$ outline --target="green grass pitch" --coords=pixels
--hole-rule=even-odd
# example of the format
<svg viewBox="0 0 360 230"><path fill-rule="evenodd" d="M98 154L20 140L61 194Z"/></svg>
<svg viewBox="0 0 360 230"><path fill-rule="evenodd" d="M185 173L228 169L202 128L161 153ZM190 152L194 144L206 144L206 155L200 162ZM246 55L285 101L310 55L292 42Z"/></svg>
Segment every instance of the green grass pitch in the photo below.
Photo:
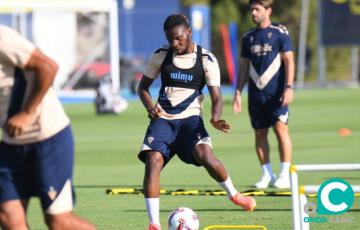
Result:
<svg viewBox="0 0 360 230"><path fill-rule="evenodd" d="M76 148L74 180L77 194L77 201L75 212L96 224L97 228L103 230L141 230L146 229L148 222L143 195L106 195L106 189L123 187L142 188L144 167L137 157L148 122L146 114L139 101L133 101L126 112L117 116L113 115L96 116L93 104L65 105L66 110L72 121L75 136ZM349 163L360 162L360 89L329 89L327 90L301 90L295 92L295 100L291 107L290 128L294 149L293 163ZM259 206L254 212L248 213L241 210L228 201L225 196L178 196L162 195L160 201L162 227L166 230L166 219L171 210L180 206L186 206L195 210L199 215L201 229L208 225L219 224L256 224L265 226L270 230L292 230L291 197L255 197ZM245 98L244 111L240 116L233 115L231 108L231 96L225 96L223 118L231 123L231 132L227 135L212 128L208 121L210 108L208 95L204 108L204 120L211 136L216 154L227 168L236 187L241 191L252 189L251 185L260 177L260 168L254 149L254 139L247 112L247 104ZM172 190L181 188L188 189L219 189L218 184L208 176L204 169L184 164L176 156L162 172L161 181L162 188ZM360 184L360 172L321 172L316 173L299 173L301 184L319 184L331 177L340 177L352 184ZM312 223L310 229L359 229L360 219L360 198L357 197L351 210L342 216L353 217L353 223ZM33 198L28 210L29 224L33 230L47 229L43 223L38 200ZM279 159L275 137L272 131L270 137L271 155L274 171L279 172ZM345 127L352 131L351 136L339 136L336 131Z"/></svg>

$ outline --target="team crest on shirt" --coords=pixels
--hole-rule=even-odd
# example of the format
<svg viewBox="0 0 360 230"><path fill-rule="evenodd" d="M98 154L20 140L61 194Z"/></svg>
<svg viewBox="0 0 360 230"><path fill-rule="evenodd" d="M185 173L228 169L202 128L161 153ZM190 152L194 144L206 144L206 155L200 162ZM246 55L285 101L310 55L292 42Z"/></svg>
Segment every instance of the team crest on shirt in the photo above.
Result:
<svg viewBox="0 0 360 230"><path fill-rule="evenodd" d="M273 34L274 33L271 32L267 33L267 36L270 40L271 38Z"/></svg>
<svg viewBox="0 0 360 230"><path fill-rule="evenodd" d="M252 43L254 39L254 37L252 35L250 38L250 42Z"/></svg>
<svg viewBox="0 0 360 230"><path fill-rule="evenodd" d="M148 143L150 143L150 145L153 141L155 139L151 136L150 135L147 139Z"/></svg>
<svg viewBox="0 0 360 230"><path fill-rule="evenodd" d="M53 188L55 187L50 186L49 191L47 193L50 199L53 200L56 198L57 194L57 191Z"/></svg>

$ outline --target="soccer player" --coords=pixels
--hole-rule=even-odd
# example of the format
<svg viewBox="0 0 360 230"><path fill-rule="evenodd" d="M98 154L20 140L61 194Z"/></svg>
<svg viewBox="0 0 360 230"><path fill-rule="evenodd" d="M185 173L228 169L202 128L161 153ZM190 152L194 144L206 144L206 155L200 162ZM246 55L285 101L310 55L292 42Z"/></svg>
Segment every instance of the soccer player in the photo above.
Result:
<svg viewBox="0 0 360 230"><path fill-rule="evenodd" d="M247 79L250 76L248 87L248 104L251 124L255 132L255 144L256 150L263 172L260 180L254 185L258 188L266 188L270 185L280 188L290 188L289 171L292 153L292 145L287 125L289 116L289 112L288 105L292 102L294 94L293 82L294 80L294 57L293 50L289 34L286 28L279 24L275 24L271 22L270 17L272 10L273 0L250 0L249 2L253 21L257 27L247 32L243 37L237 88L233 100L233 110L236 114L242 112L241 99L241 91ZM281 172L276 180L269 160L270 150L268 140L268 129L272 126L277 138L281 164Z"/></svg>
<svg viewBox="0 0 360 230"><path fill-rule="evenodd" d="M220 89L220 72L216 58L212 53L196 44L192 40L192 32L190 28L188 19L183 14L175 14L167 17L164 23L164 32L169 44L155 51L151 57L138 88L138 94L151 120L147 130L139 157L145 164L145 172L143 185L147 211L150 222L149 229L160 230L159 209L160 172L176 153L183 162L199 166L203 166L227 193L229 199L235 204L249 211L254 209L256 203L254 199L250 197L242 196L234 187L228 173L222 164L214 155L210 138L206 130L201 116L203 96L202 89L206 84L209 91L212 104L210 122L214 128L227 133L230 128L229 124L221 118L223 104ZM153 104L149 89L150 85L160 73L161 79L161 86L157 103Z"/></svg>
<svg viewBox="0 0 360 230"><path fill-rule="evenodd" d="M33 44L20 35L14 30L0 24L0 124L2 131L2 139L0 143L0 225L2 229L13 230L24 230L29 229L26 219L26 210L31 196L39 196L44 214L45 221L49 229L58 230L91 230L96 228L91 224L72 213L74 201L74 191L72 182L73 164L73 139L69 120L51 87L58 68L57 64L43 53Z"/></svg>

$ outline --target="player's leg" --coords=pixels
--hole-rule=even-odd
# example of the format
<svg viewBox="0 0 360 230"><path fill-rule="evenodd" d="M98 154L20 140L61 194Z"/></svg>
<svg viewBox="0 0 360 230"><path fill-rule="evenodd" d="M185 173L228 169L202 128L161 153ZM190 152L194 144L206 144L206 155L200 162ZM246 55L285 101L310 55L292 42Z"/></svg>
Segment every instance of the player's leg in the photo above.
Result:
<svg viewBox="0 0 360 230"><path fill-rule="evenodd" d="M149 230L157 230L161 229L160 224L159 204L160 186L160 174L162 169L171 158L169 143L173 142L176 136L176 132L174 129L179 121L175 120L169 121L162 119L156 119L150 123L144 138L142 149L138 156L140 160L145 163L145 171L143 185L146 207L149 220Z"/></svg>
<svg viewBox="0 0 360 230"><path fill-rule="evenodd" d="M150 151L146 154L145 171L143 184L144 190L144 194L146 198L152 198L159 197L160 189L160 174L162 169L164 165L164 161L163 157L161 153L156 151Z"/></svg>
<svg viewBox="0 0 360 230"><path fill-rule="evenodd" d="M266 107L266 103L268 99L266 96L258 95L249 96L249 112L252 128L253 126L255 137L255 147L257 156L261 165L262 173L260 180L253 185L258 188L266 188L274 182L275 176L272 171L270 160L270 149L268 141L268 129L271 125L271 120L269 117Z"/></svg>
<svg viewBox="0 0 360 230"><path fill-rule="evenodd" d="M182 124L181 129L178 135L177 149L178 155L184 162L204 167L212 178L218 182L219 184L227 193L228 198L234 203L242 207L246 210L249 211L253 210L256 205L256 203L254 199L250 197L243 197L235 188L228 173L220 160L218 160L213 152L211 140L204 126L202 118L198 116L188 117Z"/></svg>
<svg viewBox="0 0 360 230"><path fill-rule="evenodd" d="M11 200L0 203L0 225L1 229L8 230L25 230L29 229L29 228L26 221L26 209L28 201L26 200L21 201L17 199L18 200Z"/></svg>
<svg viewBox="0 0 360 230"><path fill-rule="evenodd" d="M279 121L274 125L274 129L279 145L280 158L281 162L289 162L291 161L292 151L292 144L289 132L288 127L287 125L280 121Z"/></svg>
<svg viewBox="0 0 360 230"><path fill-rule="evenodd" d="M145 170L143 185L145 199L146 207L150 224L149 226L149 230L155 229L160 229L159 203L160 187L160 174L162 169L164 165L164 161L163 157L161 153L156 151L150 151L146 153Z"/></svg>
<svg viewBox="0 0 360 230"><path fill-rule="evenodd" d="M23 230L28 228L26 220L26 210L33 186L31 186L33 181L31 176L32 172L31 161L30 155L25 151L26 147L24 146L10 145L0 141L0 225L1 229L17 230L18 229Z"/></svg>
<svg viewBox="0 0 360 230"><path fill-rule="evenodd" d="M74 207L75 193L72 181L74 154L74 149L72 132L70 126L65 128L54 136L36 144L36 153L33 160L36 183L39 189L39 196L44 214L46 223L49 229L56 230L66 230L70 229L89 230L95 229L94 225L72 213Z"/></svg>
<svg viewBox="0 0 360 230"><path fill-rule="evenodd" d="M211 177L219 183L219 184L227 193L228 198L235 204L240 206L247 211L251 211L255 208L256 204L255 200L251 197L246 197L239 193L234 186L229 175L220 160L217 159L213 153L212 148L207 144L197 144L194 149L193 154L195 161L204 167L208 172Z"/></svg>
<svg viewBox="0 0 360 230"><path fill-rule="evenodd" d="M261 165L268 164L270 163L270 157L269 159L270 151L268 140L268 129L256 129L254 130L255 136L255 147L257 155L258 158Z"/></svg>
<svg viewBox="0 0 360 230"><path fill-rule="evenodd" d="M261 165L262 173L261 177L259 181L255 183L255 187L260 188L266 188L273 183L275 179L275 175L273 174L272 167L270 161L270 149L268 141L268 129L266 128L264 129L256 129L254 130L255 136L255 147L257 156Z"/></svg>
<svg viewBox="0 0 360 230"><path fill-rule="evenodd" d="M279 121L275 123L274 127L273 127L277 138L280 157L281 165L281 170L278 179L275 181L274 186L278 188L290 188L289 168L291 163L292 151L292 144L287 124L286 124L281 121Z"/></svg>
<svg viewBox="0 0 360 230"><path fill-rule="evenodd" d="M276 135L278 144L278 148L280 156L281 166L281 170L277 179L274 183L274 186L278 188L290 188L290 184L289 169L291 160L292 150L292 145L289 133L288 125L287 125L289 117L289 111L288 106L282 106L280 100L276 98L272 98L268 103L268 110L270 114L271 118L271 124Z"/></svg>
<svg viewBox="0 0 360 230"><path fill-rule="evenodd" d="M51 214L45 213L45 221L50 230L72 230L76 229L83 230L96 230L95 226L71 212L63 212L65 213L55 214Z"/></svg>
<svg viewBox="0 0 360 230"><path fill-rule="evenodd" d="M196 161L200 164L206 169L210 176L218 182L222 182L229 178L227 171L221 162L214 155L210 146L206 144L197 144L194 150L193 155ZM236 191L233 190L233 193L229 195L235 195Z"/></svg>

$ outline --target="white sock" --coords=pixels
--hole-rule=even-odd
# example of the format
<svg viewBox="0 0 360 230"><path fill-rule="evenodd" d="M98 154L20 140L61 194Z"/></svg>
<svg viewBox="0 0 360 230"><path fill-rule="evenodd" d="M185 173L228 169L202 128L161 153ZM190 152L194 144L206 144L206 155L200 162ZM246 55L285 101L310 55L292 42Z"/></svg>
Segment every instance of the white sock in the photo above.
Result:
<svg viewBox="0 0 360 230"><path fill-rule="evenodd" d="M150 223L152 223L160 225L159 208L159 198L145 198L145 200L147 211L148 216Z"/></svg>
<svg viewBox="0 0 360 230"><path fill-rule="evenodd" d="M291 163L289 162L281 162L281 167L280 176L289 176L289 170Z"/></svg>
<svg viewBox="0 0 360 230"><path fill-rule="evenodd" d="M234 197L233 196L237 193L239 192L235 189L235 188L230 177L231 176L228 176L228 180L227 178L224 182L218 182L221 187L226 191L228 198Z"/></svg>
<svg viewBox="0 0 360 230"><path fill-rule="evenodd" d="M266 164L261 165L263 173L263 177L264 176L268 177L273 178L273 174L272 167L270 163L266 163Z"/></svg>

